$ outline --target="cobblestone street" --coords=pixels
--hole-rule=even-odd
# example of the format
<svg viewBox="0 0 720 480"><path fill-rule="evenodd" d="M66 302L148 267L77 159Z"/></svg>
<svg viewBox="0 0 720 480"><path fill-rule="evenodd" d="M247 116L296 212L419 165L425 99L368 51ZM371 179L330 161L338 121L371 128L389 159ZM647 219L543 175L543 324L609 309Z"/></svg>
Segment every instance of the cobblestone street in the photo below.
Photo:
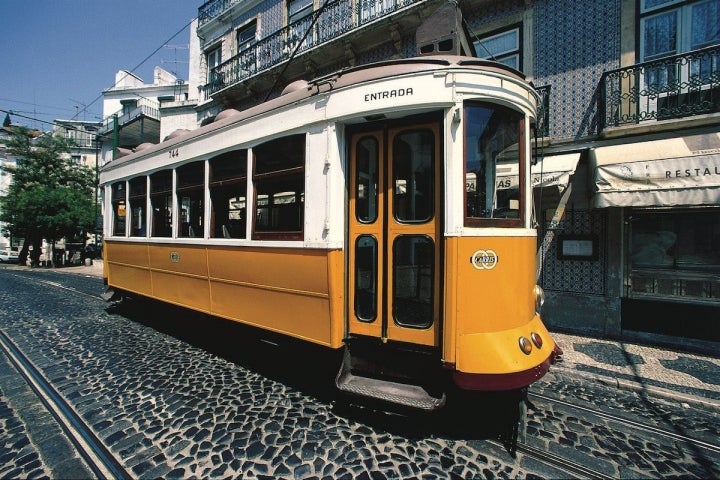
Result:
<svg viewBox="0 0 720 480"><path fill-rule="evenodd" d="M252 336L246 328L172 308L137 302L109 306L96 297L103 288L97 277L74 275L66 282L51 271L19 274L4 270L0 272L0 301L16 308L0 311L0 328L18 345L132 475L138 478L468 478L527 477L560 478L564 475L523 454L510 455L501 443L487 441L498 437L496 411L484 415L479 403L457 402L438 415L394 414L347 402L332 387L338 359L316 348L291 344L272 345ZM632 392L613 389L600 394L598 388L557 368L531 389L527 428L527 442L554 454L565 454L615 477L681 475L703 477L718 473L718 454L681 454L672 442L640 438L633 431L614 428L613 422L590 416L579 418L577 413L532 395L557 394L582 400L586 404L601 403L610 410L629 411L651 425L677 421L677 428L713 439L719 433L714 412L686 408L668 401L640 401ZM3 477L91 477L68 447L64 454L45 440L54 424L36 400L0 356L0 454Z"/></svg>

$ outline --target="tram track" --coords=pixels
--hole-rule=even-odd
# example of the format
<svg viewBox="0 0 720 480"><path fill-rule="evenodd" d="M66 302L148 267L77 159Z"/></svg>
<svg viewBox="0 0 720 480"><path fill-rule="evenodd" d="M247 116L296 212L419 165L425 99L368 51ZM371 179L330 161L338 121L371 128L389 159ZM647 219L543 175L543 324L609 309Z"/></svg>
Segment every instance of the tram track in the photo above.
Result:
<svg viewBox="0 0 720 480"><path fill-rule="evenodd" d="M543 449L537 448L527 444L521 443L516 444L516 451L554 468L562 472L566 478L582 478L602 480L614 480L616 476L597 471L580 463L573 461L567 459Z"/></svg>
<svg viewBox="0 0 720 480"><path fill-rule="evenodd" d="M605 420L643 432L652 435L661 436L675 442L678 442L692 448L701 448L705 450L716 454L720 453L720 445L712 443L693 437L644 423L618 415L613 414L605 411L569 402L558 398L552 397L542 394L530 392L527 396L539 399L546 402L572 409L601 418Z"/></svg>
<svg viewBox="0 0 720 480"><path fill-rule="evenodd" d="M72 443L79 455L93 474L98 478L130 479L132 475L123 467L91 429L65 400L22 351L7 335L4 331L0 329L0 350L23 378Z"/></svg>
<svg viewBox="0 0 720 480"><path fill-rule="evenodd" d="M100 294L91 293L71 287L57 281L50 280L46 278L33 278L32 276L13 273L12 277L21 279L25 281L47 286L69 292L78 295L92 298L98 300L104 301Z"/></svg>

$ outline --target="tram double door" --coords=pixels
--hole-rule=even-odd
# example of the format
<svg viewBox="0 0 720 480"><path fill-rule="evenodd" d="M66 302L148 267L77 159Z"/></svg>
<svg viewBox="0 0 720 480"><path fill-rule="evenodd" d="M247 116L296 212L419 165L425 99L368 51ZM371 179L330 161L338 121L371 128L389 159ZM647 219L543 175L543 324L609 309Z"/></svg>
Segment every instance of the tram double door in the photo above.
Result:
<svg viewBox="0 0 720 480"><path fill-rule="evenodd" d="M441 146L438 124L429 123L359 132L350 136L349 263L348 334L437 347L439 340L440 258Z"/></svg>

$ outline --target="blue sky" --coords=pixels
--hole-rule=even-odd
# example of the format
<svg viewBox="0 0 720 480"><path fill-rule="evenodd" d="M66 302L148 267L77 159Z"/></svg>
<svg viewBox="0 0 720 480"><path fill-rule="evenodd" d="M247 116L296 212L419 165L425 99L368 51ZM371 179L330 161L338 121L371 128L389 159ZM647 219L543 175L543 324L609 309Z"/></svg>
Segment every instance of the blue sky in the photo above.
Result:
<svg viewBox="0 0 720 480"><path fill-rule="evenodd" d="M151 83L155 65L177 74L180 79L187 79L187 47L189 42L190 28L185 28L197 14L197 9L205 2L189 0L32 0L0 0L0 110L12 110L20 115L11 116L13 123L48 131L53 126L18 116L21 115L45 121L59 119L100 120L102 113L102 91L113 85L116 72L121 69L132 70L147 83ZM159 48L158 52L141 64L150 55ZM6 114L0 111L0 122Z"/></svg>

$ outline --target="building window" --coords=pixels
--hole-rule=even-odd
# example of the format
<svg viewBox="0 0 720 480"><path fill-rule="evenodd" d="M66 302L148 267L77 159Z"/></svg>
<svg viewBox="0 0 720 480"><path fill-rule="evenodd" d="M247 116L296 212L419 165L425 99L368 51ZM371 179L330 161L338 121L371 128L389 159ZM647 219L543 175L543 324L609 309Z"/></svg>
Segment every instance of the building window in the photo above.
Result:
<svg viewBox="0 0 720 480"><path fill-rule="evenodd" d="M256 20L254 20L242 28L237 30L237 36L236 34L237 44L237 51L240 52L247 48L255 42L256 38L256 31L257 25Z"/></svg>
<svg viewBox="0 0 720 480"><path fill-rule="evenodd" d="M720 43L720 30L717 25L720 17L720 0L689 1L667 0L641 0L640 39L640 61L643 62L702 48Z"/></svg>
<svg viewBox="0 0 720 480"><path fill-rule="evenodd" d="M210 160L210 193L212 209L211 214L211 236L217 238L246 238L247 212L247 150L238 150L222 154Z"/></svg>
<svg viewBox="0 0 720 480"><path fill-rule="evenodd" d="M312 45L313 37L312 33L307 31L311 28L312 19L311 15L313 11L313 0L288 0L288 26L287 37L285 41L284 53L289 54L297 50L302 50L308 48ZM303 38L305 39L300 43Z"/></svg>
<svg viewBox="0 0 720 480"><path fill-rule="evenodd" d="M212 83L215 81L219 80L216 76L217 74L212 70L221 64L221 47L218 47L206 53L207 77L207 82Z"/></svg>
<svg viewBox="0 0 720 480"><path fill-rule="evenodd" d="M720 211L688 212L675 213L643 212L634 212L630 220L632 227L631 247L633 267L692 270L716 273L720 273Z"/></svg>
<svg viewBox="0 0 720 480"><path fill-rule="evenodd" d="M178 237L195 238L200 238L204 237L204 224L203 220L204 214L204 206L205 161L197 161L177 168L177 190L178 214L180 229L178 233Z"/></svg>
<svg viewBox="0 0 720 480"><path fill-rule="evenodd" d="M305 135L293 135L268 142L253 149L254 159L254 168L253 181L255 192L255 211L253 239L273 239L302 240L304 220Z"/></svg>
<svg viewBox="0 0 720 480"><path fill-rule="evenodd" d="M521 29L519 25L515 27L483 37L474 43L476 53L479 58L494 60L516 69L520 70L522 65L521 50Z"/></svg>
<svg viewBox="0 0 720 480"><path fill-rule="evenodd" d="M290 24L300 20L308 16L312 13L313 9L313 0L289 0L287 4L288 6L288 24Z"/></svg>
<svg viewBox="0 0 720 480"><path fill-rule="evenodd" d="M720 270L720 211L719 210L665 212L649 211L633 211L628 219L629 231L630 270L629 293L631 297L662 297L666 299L691 299L717 305L720 300L720 281L718 277Z"/></svg>

